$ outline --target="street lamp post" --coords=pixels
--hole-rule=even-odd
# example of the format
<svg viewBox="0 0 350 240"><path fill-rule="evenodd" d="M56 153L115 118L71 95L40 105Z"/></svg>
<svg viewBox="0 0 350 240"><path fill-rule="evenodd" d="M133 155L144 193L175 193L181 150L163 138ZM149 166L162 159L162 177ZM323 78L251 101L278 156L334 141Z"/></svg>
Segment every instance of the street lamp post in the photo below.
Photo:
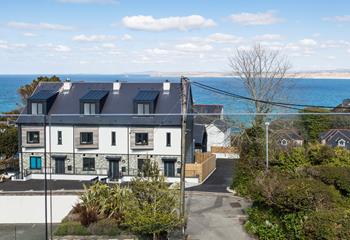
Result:
<svg viewBox="0 0 350 240"><path fill-rule="evenodd" d="M266 132L266 171L268 171L269 167L269 144L268 142L269 138L269 127L270 123L269 122L265 122Z"/></svg>

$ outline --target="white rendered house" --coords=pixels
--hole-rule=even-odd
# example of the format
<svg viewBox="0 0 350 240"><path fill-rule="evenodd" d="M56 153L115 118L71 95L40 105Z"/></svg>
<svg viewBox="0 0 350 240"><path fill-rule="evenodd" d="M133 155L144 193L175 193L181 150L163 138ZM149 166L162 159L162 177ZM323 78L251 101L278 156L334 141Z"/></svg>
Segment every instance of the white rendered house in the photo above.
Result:
<svg viewBox="0 0 350 240"><path fill-rule="evenodd" d="M17 121L19 129L20 151L20 177L25 178L35 177L42 178L45 171L56 179L67 179L88 180L94 177L107 178L111 180L118 180L125 177L138 175L145 160L149 159L157 162L162 173L169 178L179 177L181 164L181 110L182 84L188 83L171 83L167 81L163 83L95 83L87 82L41 83L29 99L27 106ZM190 116L187 121L187 126L185 158L185 162L193 162L193 138L192 133L193 123ZM191 111L192 99L191 90L189 86L186 94L188 98L188 105L186 111Z"/></svg>

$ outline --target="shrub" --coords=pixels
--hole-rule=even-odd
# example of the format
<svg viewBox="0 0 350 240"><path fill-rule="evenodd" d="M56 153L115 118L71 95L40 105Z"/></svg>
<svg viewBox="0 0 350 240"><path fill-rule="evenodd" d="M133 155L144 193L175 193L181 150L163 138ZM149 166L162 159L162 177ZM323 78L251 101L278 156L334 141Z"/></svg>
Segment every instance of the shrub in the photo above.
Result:
<svg viewBox="0 0 350 240"><path fill-rule="evenodd" d="M296 147L294 148L293 148L288 151L283 151L279 153L278 157L277 166L282 170L293 172L298 168L309 164L309 160L306 155L305 150L303 147Z"/></svg>
<svg viewBox="0 0 350 240"><path fill-rule="evenodd" d="M308 157L312 165L319 165L329 163L329 160L333 158L334 156L334 149L327 145L315 144L309 144L307 148L308 149L307 152Z"/></svg>
<svg viewBox="0 0 350 240"><path fill-rule="evenodd" d="M118 227L119 223L117 220L113 219L103 219L99 221L91 224L88 228L88 230L91 234L95 235L99 235L114 236L118 235L122 232L121 231Z"/></svg>
<svg viewBox="0 0 350 240"><path fill-rule="evenodd" d="M281 220L288 239L296 239L301 240L305 239L303 229L304 222L306 218L304 212L297 212L299 213L294 213L286 214L281 216Z"/></svg>
<svg viewBox="0 0 350 240"><path fill-rule="evenodd" d="M62 222L57 228L55 232L55 235L59 236L72 235L90 235L90 234L86 227L82 226L79 222Z"/></svg>
<svg viewBox="0 0 350 240"><path fill-rule="evenodd" d="M348 210L340 209L334 209L330 210L324 210L316 211L310 214L307 219L304 226L303 230L304 234L307 239L325 239L329 240L346 239L350 239L350 216Z"/></svg>
<svg viewBox="0 0 350 240"><path fill-rule="evenodd" d="M322 166L316 166L318 167L314 167L306 169L306 172L311 176L315 178L319 179L325 183L328 184L334 185L342 194L346 196L350 196L350 167L342 167Z"/></svg>
<svg viewBox="0 0 350 240"><path fill-rule="evenodd" d="M320 208L330 208L342 202L340 194L332 186L328 186L321 182L313 179L304 178L290 179L283 177L276 177L272 178L268 175L262 177L257 182L257 189L259 189L260 198L259 200L285 213L290 213L302 211L311 211Z"/></svg>
<svg viewBox="0 0 350 240"><path fill-rule="evenodd" d="M259 239L263 240L278 239L286 239L286 236L283 230L282 225L279 219L277 214L271 209L261 206L256 205L251 208L247 210L249 218L244 225L246 230L250 233L256 235Z"/></svg>

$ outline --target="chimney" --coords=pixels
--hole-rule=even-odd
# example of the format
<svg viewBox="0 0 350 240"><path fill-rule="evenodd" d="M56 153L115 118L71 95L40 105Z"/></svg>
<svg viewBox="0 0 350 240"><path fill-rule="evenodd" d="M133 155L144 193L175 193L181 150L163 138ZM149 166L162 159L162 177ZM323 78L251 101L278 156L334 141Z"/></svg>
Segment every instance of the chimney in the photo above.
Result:
<svg viewBox="0 0 350 240"><path fill-rule="evenodd" d="M118 94L121 87L121 81L120 83L118 79L117 81L113 82L113 92L114 94Z"/></svg>
<svg viewBox="0 0 350 240"><path fill-rule="evenodd" d="M170 90L171 82L170 84L169 80L165 80L167 81L163 82L163 94L169 94Z"/></svg>
<svg viewBox="0 0 350 240"><path fill-rule="evenodd" d="M69 78L68 78L64 81L63 86L63 92L69 92L70 88L71 90L72 84Z"/></svg>

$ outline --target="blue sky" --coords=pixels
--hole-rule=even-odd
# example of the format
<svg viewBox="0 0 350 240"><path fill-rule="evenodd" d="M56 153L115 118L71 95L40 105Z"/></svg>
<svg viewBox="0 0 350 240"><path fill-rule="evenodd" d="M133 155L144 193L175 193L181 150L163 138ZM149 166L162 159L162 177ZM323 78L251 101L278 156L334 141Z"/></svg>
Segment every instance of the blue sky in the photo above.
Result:
<svg viewBox="0 0 350 240"><path fill-rule="evenodd" d="M345 69L350 69L350 1L346 0L310 0L306 1L296 0L235 0L180 0L174 1L146 0L0 0L0 74L13 73L117 73L155 71L165 72L208 71L229 71L228 58L237 48L246 49L258 42L270 49L280 51L287 55L295 71Z"/></svg>

